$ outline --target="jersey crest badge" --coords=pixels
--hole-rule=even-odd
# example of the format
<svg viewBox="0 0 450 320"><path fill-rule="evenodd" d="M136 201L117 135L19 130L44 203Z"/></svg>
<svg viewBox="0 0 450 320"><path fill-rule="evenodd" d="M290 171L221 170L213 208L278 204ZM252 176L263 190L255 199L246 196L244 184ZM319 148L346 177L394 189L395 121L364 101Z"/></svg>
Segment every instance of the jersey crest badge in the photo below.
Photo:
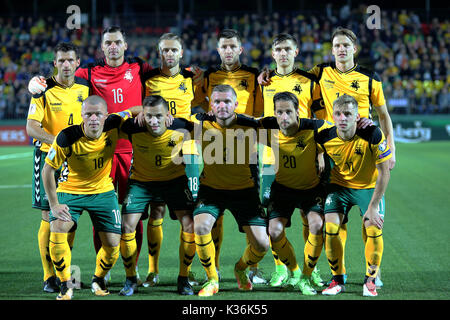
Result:
<svg viewBox="0 0 450 320"><path fill-rule="evenodd" d="M361 147L359 146L357 146L355 150L355 154L358 155L362 156L363 155L363 151Z"/></svg>
<svg viewBox="0 0 450 320"><path fill-rule="evenodd" d="M131 83L133 80L133 76L130 70L128 70L125 72L124 79L129 81Z"/></svg>
<svg viewBox="0 0 450 320"><path fill-rule="evenodd" d="M82 92L78 92L78 94L77 101L81 103L83 102L83 97Z"/></svg>
<svg viewBox="0 0 450 320"><path fill-rule="evenodd" d="M246 90L248 89L248 84L247 80L243 79L245 80L241 80L239 84L239 88L240 87Z"/></svg>
<svg viewBox="0 0 450 320"><path fill-rule="evenodd" d="M303 149L307 146L306 145L303 140L304 139L300 138L297 143L296 146L296 148L299 148Z"/></svg>
<svg viewBox="0 0 450 320"><path fill-rule="evenodd" d="M171 140L169 141L167 146L170 147L175 147L176 146L176 142L173 140Z"/></svg>
<svg viewBox="0 0 450 320"><path fill-rule="evenodd" d="M178 88L180 90L184 92L182 93L186 93L187 89L185 82L183 81Z"/></svg>
<svg viewBox="0 0 450 320"><path fill-rule="evenodd" d="M111 147L112 145L112 141L109 137L105 139L105 147Z"/></svg>
<svg viewBox="0 0 450 320"><path fill-rule="evenodd" d="M293 91L297 93L297 94L301 94L302 90L302 89L300 84L296 84L293 89Z"/></svg>
<svg viewBox="0 0 450 320"><path fill-rule="evenodd" d="M358 91L359 87L360 88L358 80L354 80L351 84L350 87L352 88L356 91Z"/></svg>

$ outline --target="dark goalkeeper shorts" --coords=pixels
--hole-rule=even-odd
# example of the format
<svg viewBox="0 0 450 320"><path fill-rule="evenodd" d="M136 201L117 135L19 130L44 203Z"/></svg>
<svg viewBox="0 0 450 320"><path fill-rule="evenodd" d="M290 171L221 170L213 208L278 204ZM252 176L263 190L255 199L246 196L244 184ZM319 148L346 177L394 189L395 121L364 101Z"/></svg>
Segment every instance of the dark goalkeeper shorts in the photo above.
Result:
<svg viewBox="0 0 450 320"><path fill-rule="evenodd" d="M291 217L295 209L300 208L306 216L311 210L323 215L325 192L324 187L320 184L313 188L305 190L298 190L287 187L274 181L271 188L271 193L268 206L268 220L279 217L286 218L288 221L286 227L291 226Z"/></svg>
<svg viewBox="0 0 450 320"><path fill-rule="evenodd" d="M267 226L264 209L261 204L257 188L250 188L239 190L227 190L215 189L201 184L199 190L197 201L197 205L194 211L194 216L203 213L211 214L217 220L220 214L227 209L232 213L239 227L240 233L245 231L241 228L244 226Z"/></svg>

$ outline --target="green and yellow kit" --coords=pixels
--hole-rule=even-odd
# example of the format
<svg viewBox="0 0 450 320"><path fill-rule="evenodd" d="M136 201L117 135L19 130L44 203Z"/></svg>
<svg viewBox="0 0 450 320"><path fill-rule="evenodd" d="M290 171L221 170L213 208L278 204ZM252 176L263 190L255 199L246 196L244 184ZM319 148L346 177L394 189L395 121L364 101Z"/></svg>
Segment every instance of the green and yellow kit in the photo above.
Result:
<svg viewBox="0 0 450 320"><path fill-rule="evenodd" d="M335 62L319 64L309 71L309 72L315 75L320 85L322 100L316 100L312 108L317 118L329 121L334 122L332 117L333 109L333 102L341 95L346 94L354 97L358 103L358 110L361 117L371 118L372 111L373 107L379 107L386 103L382 88L382 84L381 79L377 73L357 64L352 68L346 72L342 72L336 68Z"/></svg>

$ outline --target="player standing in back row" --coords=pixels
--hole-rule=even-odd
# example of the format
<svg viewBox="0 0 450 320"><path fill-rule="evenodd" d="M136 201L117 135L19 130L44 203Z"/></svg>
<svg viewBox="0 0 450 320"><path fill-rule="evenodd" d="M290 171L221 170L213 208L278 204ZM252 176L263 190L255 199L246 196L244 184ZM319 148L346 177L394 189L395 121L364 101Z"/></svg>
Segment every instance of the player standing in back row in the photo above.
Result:
<svg viewBox="0 0 450 320"><path fill-rule="evenodd" d="M29 136L33 138L35 147L34 151L33 190L32 207L41 210L42 218L38 234L38 240L40 255L44 273L44 291L51 293L59 291L59 287L55 273L54 266L50 258L49 247L50 232L49 213L50 208L47 195L44 189L42 178L42 169L45 163L45 158L56 135L67 126L82 123L81 108L83 100L89 95L89 84L85 80L75 76L75 72L80 63L78 47L71 43L59 43L54 49L54 65L57 70L57 75L46 80L48 84L45 91L32 97L28 114L26 129ZM72 247L74 236L74 229L69 234L69 246Z"/></svg>

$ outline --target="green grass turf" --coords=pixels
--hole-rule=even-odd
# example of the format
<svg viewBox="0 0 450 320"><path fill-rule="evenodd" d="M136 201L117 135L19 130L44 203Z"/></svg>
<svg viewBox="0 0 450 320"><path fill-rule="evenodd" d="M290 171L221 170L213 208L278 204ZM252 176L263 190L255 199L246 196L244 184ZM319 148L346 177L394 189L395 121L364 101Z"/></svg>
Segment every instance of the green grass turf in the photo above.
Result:
<svg viewBox="0 0 450 320"><path fill-rule="evenodd" d="M384 233L384 253L381 270L384 287L379 290L379 297L372 300L446 300L450 298L449 289L450 269L448 219L450 200L448 193L450 150L450 142L432 142L420 144L397 144L397 165L392 174L386 197L386 213ZM0 248L0 300L38 299L55 300L55 294L42 293L42 272L37 243L37 236L40 220L40 211L31 208L32 147L0 147L0 197L1 201ZM233 266L240 257L245 246L245 236L237 231L237 226L229 211L225 215L224 237L221 255L221 269L224 279L220 284L220 292L209 300L267 300L362 300L362 282L364 275L364 250L361 237L361 222L358 209L354 208L350 213L349 232L346 254L348 281L346 293L333 297L318 296L307 297L297 293L286 293L264 286L255 286L254 292L239 292L233 274ZM154 288L140 288L139 293L131 297L118 297L125 275L120 257L112 272L111 296L95 297L88 288L75 291L75 300L206 300L195 296L183 297L176 294L176 279L178 272L178 252L179 224L167 216L164 222L164 238L160 259L160 285ZM95 267L95 256L92 240L92 227L87 212L80 219L71 262L81 268L81 280L88 286ZM303 242L299 214L295 211L292 227L287 230L287 235L295 249L299 260L303 260ZM148 264L146 240L144 241L139 266L141 277L145 278ZM274 269L272 256L269 252L259 264L268 278ZM324 279L329 280L330 272L324 250L318 264ZM196 257L192 268L200 279L204 279L204 271ZM16 158L4 159L5 155L17 154Z"/></svg>

